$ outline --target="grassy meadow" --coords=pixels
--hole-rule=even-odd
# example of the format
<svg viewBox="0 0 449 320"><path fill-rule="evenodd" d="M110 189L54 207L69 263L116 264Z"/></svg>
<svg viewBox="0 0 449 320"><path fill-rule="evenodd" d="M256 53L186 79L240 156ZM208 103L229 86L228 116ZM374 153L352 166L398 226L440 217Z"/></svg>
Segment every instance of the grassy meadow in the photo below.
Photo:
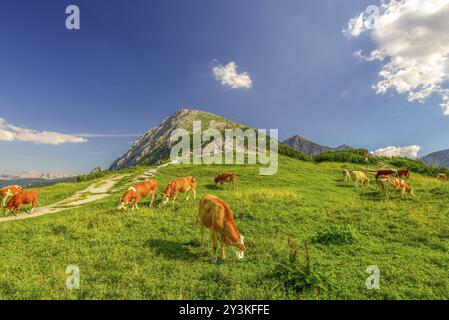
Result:
<svg viewBox="0 0 449 320"><path fill-rule="evenodd" d="M157 173L161 193L171 178L190 175L198 178L198 198L187 203L182 195L176 203L163 208L142 206L141 211L116 212L121 192L129 183L131 176L121 183L110 197L76 209L31 219L0 224L0 299L449 299L449 185L432 178L412 174L410 182L417 197L402 199L397 192L387 201L380 200L379 190L372 177L370 187L362 189L343 182L341 174L342 163L310 163L280 156L279 173L273 176L260 176L257 166L182 165L165 167ZM217 195L227 202L234 212L238 229L244 235L247 248L244 261L237 261L232 249L226 248L227 259L214 264L210 239L200 246L200 230L195 224L199 199L206 193ZM302 243L307 239L312 268L319 279L320 292L310 290L299 293L287 285L275 272L279 264L288 263L292 250L288 243L288 236L298 247L298 263L303 265L305 258ZM92 181L41 188L43 204L54 203L88 186ZM238 174L238 189L229 191L215 187L212 180L217 173L230 170ZM73 264L80 267L80 290L66 289L66 266ZM380 270L380 290L370 290L365 287L368 265L376 265ZM352 164L346 164L350 170L363 167ZM133 174L143 172L139 167Z"/></svg>

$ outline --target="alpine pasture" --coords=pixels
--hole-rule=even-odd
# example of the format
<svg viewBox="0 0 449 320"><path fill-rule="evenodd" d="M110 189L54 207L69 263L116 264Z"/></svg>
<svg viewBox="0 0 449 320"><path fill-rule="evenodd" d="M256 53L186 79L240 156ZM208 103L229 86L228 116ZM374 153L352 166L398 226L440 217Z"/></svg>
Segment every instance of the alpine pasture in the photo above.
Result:
<svg viewBox="0 0 449 320"><path fill-rule="evenodd" d="M372 182L365 189L343 181L342 167L364 171L362 165L325 162L317 164L280 156L279 172L272 176L260 176L258 166L198 165L170 165L160 169L154 177L160 182L156 207L148 208L150 199L144 199L145 204L137 211L116 211L122 194L131 183L132 176L128 176L113 189L110 197L62 212L24 220L0 223L0 299L449 299L449 209L447 205L449 186L446 182L412 173L410 183L417 197L402 199L399 192L392 193L390 200L382 200L373 174L368 174ZM243 260L237 261L231 248L227 248L227 259L217 263L213 260L211 240L206 230L205 244L200 245L200 228L195 225L200 197L208 193L218 196L229 204L234 213L236 226L245 237L246 252ZM297 263L303 264L306 259L302 246L305 240L308 244L309 258L320 290L294 291L276 271L280 265L287 264L292 253L291 242L297 245ZM160 194L171 179L186 176L197 177L197 200L185 201L185 195L179 196L176 202L162 207ZM88 186L92 181L40 188L42 205L56 202ZM222 189L214 184L214 177L225 170L237 173L237 190ZM67 290L65 269L69 265L77 265L80 270L80 290ZM380 271L380 289L366 288L366 267L376 265ZM136 176L149 167L139 167L126 172Z"/></svg>

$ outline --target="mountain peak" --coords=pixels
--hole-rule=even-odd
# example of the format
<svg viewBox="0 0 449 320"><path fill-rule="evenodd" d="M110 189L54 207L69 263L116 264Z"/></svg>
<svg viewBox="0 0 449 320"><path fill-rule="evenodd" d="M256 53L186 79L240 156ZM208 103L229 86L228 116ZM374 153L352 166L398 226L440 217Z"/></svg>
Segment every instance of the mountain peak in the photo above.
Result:
<svg viewBox="0 0 449 320"><path fill-rule="evenodd" d="M443 150L431 153L421 158L422 161L427 164L431 164L437 167L444 166L449 167L449 149L447 150Z"/></svg>
<svg viewBox="0 0 449 320"><path fill-rule="evenodd" d="M315 156L323 152L327 151L344 150L351 149L353 148L347 145L342 145L336 148L333 148L321 145L311 141L299 135L294 135L294 136L282 142L284 144L297 150L310 156Z"/></svg>
<svg viewBox="0 0 449 320"><path fill-rule="evenodd" d="M119 158L111 165L110 170L118 170L134 166L142 163L149 164L158 164L163 160L168 158L170 154L170 150L169 139L172 132L177 129L183 129L189 132L193 132L193 121L201 121L202 126L202 130L213 128L219 129L230 128L244 128L245 126L236 122L214 114L205 111L194 109L181 108L165 119L157 126L150 129L137 139L134 142L127 152L123 156Z"/></svg>

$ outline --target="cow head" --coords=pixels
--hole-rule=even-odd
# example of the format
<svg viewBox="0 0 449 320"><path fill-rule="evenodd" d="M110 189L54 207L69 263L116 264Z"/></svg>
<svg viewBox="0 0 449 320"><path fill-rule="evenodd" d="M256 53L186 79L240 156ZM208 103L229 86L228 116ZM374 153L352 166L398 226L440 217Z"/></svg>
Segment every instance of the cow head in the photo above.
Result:
<svg viewBox="0 0 449 320"><path fill-rule="evenodd" d="M166 204L168 203L170 199L169 195L166 194L166 192L164 192L161 194L162 200L162 204Z"/></svg>
<svg viewBox="0 0 449 320"><path fill-rule="evenodd" d="M240 237L238 241L237 246L239 250L235 252L236 254L237 259L242 260L244 257L244 253L246 250L246 248L244 244L244 236L240 234Z"/></svg>
<svg viewBox="0 0 449 320"><path fill-rule="evenodd" d="M125 202L122 200L117 208L117 210L126 210L126 202Z"/></svg>

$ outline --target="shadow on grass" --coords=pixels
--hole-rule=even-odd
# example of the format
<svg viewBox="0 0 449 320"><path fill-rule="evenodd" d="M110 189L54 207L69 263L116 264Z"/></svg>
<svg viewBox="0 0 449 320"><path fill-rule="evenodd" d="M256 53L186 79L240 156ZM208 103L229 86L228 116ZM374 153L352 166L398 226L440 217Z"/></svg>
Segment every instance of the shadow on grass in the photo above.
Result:
<svg viewBox="0 0 449 320"><path fill-rule="evenodd" d="M356 187L352 184L349 184L343 183L340 181L335 181L337 182L336 187L343 187L350 188L354 188Z"/></svg>
<svg viewBox="0 0 449 320"><path fill-rule="evenodd" d="M212 190L223 190L222 188L216 185L212 184L209 184L205 186L207 188L205 189Z"/></svg>
<svg viewBox="0 0 449 320"><path fill-rule="evenodd" d="M197 247L199 244L194 241L183 243L160 239L150 239L145 242L145 247L148 247L154 250L156 254L161 255L168 259L176 260L191 261L195 261L202 257L198 254L194 253L190 250L190 247L195 246Z"/></svg>
<svg viewBox="0 0 449 320"><path fill-rule="evenodd" d="M373 191L369 192L364 192L359 194L360 198L364 200L375 201L379 201L383 200L379 192L377 191Z"/></svg>

